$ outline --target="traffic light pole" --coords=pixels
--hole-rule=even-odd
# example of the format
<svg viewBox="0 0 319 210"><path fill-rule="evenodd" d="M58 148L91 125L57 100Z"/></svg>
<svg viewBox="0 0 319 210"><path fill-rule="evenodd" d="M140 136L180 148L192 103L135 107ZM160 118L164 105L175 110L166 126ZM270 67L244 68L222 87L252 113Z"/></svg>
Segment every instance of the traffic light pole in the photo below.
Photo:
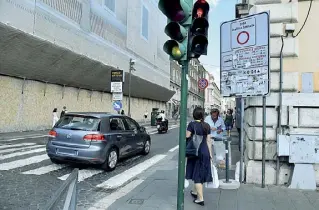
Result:
<svg viewBox="0 0 319 210"><path fill-rule="evenodd" d="M186 137L187 115L187 104L188 88L187 73L188 75L189 60L185 60L187 61L182 61L181 82L181 97L180 114L179 147L179 152L178 173L178 183L177 204L177 210L184 210L184 195L185 173L185 164L186 142Z"/></svg>

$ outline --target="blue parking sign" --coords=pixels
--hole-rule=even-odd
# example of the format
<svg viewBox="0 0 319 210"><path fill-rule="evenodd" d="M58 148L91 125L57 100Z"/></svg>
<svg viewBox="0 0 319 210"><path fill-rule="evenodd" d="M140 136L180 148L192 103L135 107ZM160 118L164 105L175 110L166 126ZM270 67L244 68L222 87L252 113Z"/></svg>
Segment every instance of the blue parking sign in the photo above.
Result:
<svg viewBox="0 0 319 210"><path fill-rule="evenodd" d="M113 104L113 109L116 111L120 111L122 108L122 102L120 101L114 101Z"/></svg>

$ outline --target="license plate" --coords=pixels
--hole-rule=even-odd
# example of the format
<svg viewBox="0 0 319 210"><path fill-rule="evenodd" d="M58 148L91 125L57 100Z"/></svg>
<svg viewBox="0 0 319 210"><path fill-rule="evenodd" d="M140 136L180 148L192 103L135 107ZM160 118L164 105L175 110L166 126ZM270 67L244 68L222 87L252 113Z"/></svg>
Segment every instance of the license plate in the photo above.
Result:
<svg viewBox="0 0 319 210"><path fill-rule="evenodd" d="M160 128L160 125L157 125L157 128Z"/></svg>
<svg viewBox="0 0 319 210"><path fill-rule="evenodd" d="M58 154L73 155L77 155L77 151L76 150L68 149L58 148L60 149L56 149L56 153Z"/></svg>

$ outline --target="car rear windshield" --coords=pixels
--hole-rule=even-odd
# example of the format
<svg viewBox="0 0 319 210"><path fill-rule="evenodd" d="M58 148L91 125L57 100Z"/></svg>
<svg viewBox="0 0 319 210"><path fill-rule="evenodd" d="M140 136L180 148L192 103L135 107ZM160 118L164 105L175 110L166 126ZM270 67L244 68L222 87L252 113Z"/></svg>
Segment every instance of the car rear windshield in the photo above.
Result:
<svg viewBox="0 0 319 210"><path fill-rule="evenodd" d="M93 131L98 131L100 126L100 121L102 121L98 118L91 117L87 116L78 116L66 115L59 120L55 127L56 128L68 129L73 130Z"/></svg>

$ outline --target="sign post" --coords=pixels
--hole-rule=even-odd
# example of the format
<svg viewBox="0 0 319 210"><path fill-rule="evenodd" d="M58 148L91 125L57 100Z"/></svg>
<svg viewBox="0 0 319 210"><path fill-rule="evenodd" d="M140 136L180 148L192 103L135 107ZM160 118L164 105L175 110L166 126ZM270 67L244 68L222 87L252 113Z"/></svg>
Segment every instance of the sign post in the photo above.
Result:
<svg viewBox="0 0 319 210"><path fill-rule="evenodd" d="M113 105L113 109L118 112L122 109L123 91L123 70L118 70L118 69L116 70L112 70L111 73L111 88Z"/></svg>
<svg viewBox="0 0 319 210"><path fill-rule="evenodd" d="M241 115L240 144L240 151L241 155L240 162L240 182L242 182L243 154L244 101L244 98L249 97L254 97L259 96L264 97L263 104L266 100L265 96L269 94L270 90L270 69L269 38L270 40L269 31L269 13L265 12L261 13L243 17L242 18L222 23L220 27L220 35L221 39L220 46L220 79L221 95L224 97L241 97ZM263 109L263 131L265 130L266 122L266 106L264 104ZM263 157L263 174L262 178L264 184L265 164L265 157ZM263 151L265 147L265 134L263 134Z"/></svg>

